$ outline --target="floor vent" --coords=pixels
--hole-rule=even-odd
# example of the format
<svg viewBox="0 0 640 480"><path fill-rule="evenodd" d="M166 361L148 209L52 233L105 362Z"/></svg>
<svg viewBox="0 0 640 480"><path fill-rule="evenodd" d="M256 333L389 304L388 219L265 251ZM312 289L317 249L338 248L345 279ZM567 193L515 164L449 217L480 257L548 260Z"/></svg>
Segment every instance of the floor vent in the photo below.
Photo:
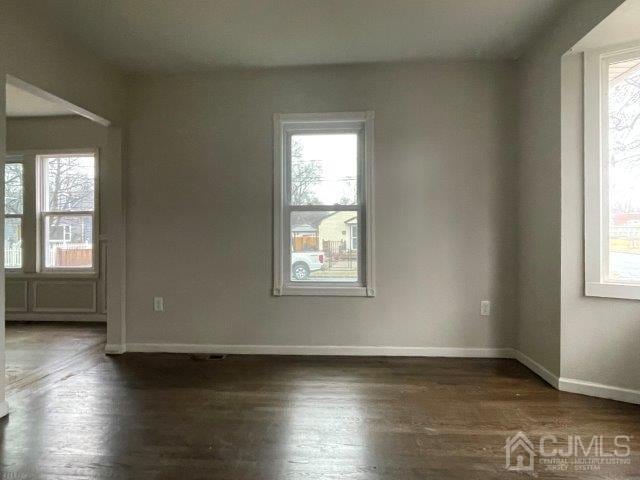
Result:
<svg viewBox="0 0 640 480"><path fill-rule="evenodd" d="M193 354L189 356L194 360L198 361L211 360L221 360L225 359L227 355L225 354Z"/></svg>

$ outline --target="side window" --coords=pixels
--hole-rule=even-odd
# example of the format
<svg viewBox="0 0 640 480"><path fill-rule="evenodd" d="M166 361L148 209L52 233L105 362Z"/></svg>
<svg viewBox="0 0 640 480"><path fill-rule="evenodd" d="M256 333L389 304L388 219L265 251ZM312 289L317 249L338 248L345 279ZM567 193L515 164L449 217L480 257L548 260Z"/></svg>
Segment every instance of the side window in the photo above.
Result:
<svg viewBox="0 0 640 480"><path fill-rule="evenodd" d="M5 232L4 265L6 269L15 270L23 269L23 250L22 239L24 196L24 172L20 157L8 157L5 166Z"/></svg>
<svg viewBox="0 0 640 480"><path fill-rule="evenodd" d="M41 251L43 262L43 270L86 270L91 271L95 269L96 185L96 159L94 154L59 155L44 155L38 157L40 177L39 186L41 233Z"/></svg>
<svg viewBox="0 0 640 480"><path fill-rule="evenodd" d="M625 298L640 298L640 188L640 82L640 45L636 48L589 52L585 56L585 247L586 295Z"/></svg>

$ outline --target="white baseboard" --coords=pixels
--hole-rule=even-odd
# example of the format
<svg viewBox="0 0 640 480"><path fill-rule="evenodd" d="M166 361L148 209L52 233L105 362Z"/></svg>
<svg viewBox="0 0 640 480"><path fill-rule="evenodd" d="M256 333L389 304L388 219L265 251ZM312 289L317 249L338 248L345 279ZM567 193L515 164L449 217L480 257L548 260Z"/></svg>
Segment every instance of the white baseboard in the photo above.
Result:
<svg viewBox="0 0 640 480"><path fill-rule="evenodd" d="M608 385L569 378L561 377L559 380L559 390L566 392L574 393L614 400L630 403L640 404L640 390L629 389Z"/></svg>
<svg viewBox="0 0 640 480"><path fill-rule="evenodd" d="M28 321L39 322L43 321L50 322L54 322L58 321L63 322L106 322L106 314L87 314L59 313L13 313L7 312L5 317L7 321Z"/></svg>
<svg viewBox="0 0 640 480"><path fill-rule="evenodd" d="M625 402L629 403L640 404L640 390L627 389L619 387L563 377L559 377L537 362L528 356L517 350L514 350L514 358L538 375L553 387L563 392L573 393Z"/></svg>
<svg viewBox="0 0 640 480"><path fill-rule="evenodd" d="M9 406L7 402L5 401L1 401L0 404L0 418L4 417L5 416L9 413Z"/></svg>
<svg viewBox="0 0 640 480"><path fill-rule="evenodd" d="M187 353L218 354L301 355L352 356L403 356L436 357L494 358L513 358L513 350L509 348L475 348L455 347L451 348L439 347L405 347L383 346L321 346L299 345L226 345L190 344L139 343L126 343L126 352Z"/></svg>
<svg viewBox="0 0 640 480"><path fill-rule="evenodd" d="M109 355L111 355L122 354L126 352L126 347L122 344L106 344L105 347L105 353Z"/></svg>
<svg viewBox="0 0 640 480"><path fill-rule="evenodd" d="M108 344L105 350L107 354L121 354L125 352L161 353L222 354L270 355L366 356L431 357L480 358L508 358L517 360L557 390L640 404L640 391L599 384L573 379L561 378L539 363L520 351L510 348L495 348L437 347L356 346L321 346L299 345L223 345L201 344L143 343L127 343L126 345L116 344Z"/></svg>
<svg viewBox="0 0 640 480"><path fill-rule="evenodd" d="M559 385L559 377L542 365L534 360L530 357L519 351L514 349L513 352L513 358L517 360L536 374L552 386L557 389Z"/></svg>

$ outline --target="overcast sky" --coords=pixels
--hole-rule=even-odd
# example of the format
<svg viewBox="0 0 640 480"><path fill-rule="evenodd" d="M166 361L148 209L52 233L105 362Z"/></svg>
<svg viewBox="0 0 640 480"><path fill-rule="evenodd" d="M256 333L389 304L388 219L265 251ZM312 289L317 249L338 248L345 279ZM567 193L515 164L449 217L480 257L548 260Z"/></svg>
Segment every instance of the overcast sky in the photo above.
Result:
<svg viewBox="0 0 640 480"><path fill-rule="evenodd" d="M302 145L303 151L302 159L296 161L320 161L322 168L322 181L316 185L313 191L322 204L331 205L338 203L342 197L356 199L357 183L357 158L358 138L356 134L333 134L331 135L294 135L293 139Z"/></svg>

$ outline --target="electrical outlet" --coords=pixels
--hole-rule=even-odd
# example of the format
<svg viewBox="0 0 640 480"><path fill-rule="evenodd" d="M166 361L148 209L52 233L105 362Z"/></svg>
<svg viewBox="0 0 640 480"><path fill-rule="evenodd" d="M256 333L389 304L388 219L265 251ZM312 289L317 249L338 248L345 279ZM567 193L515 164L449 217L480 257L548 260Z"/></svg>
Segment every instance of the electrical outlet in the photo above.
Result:
<svg viewBox="0 0 640 480"><path fill-rule="evenodd" d="M164 301L163 297L154 297L153 305L154 307L154 311L159 312L163 312L164 310Z"/></svg>
<svg viewBox="0 0 640 480"><path fill-rule="evenodd" d="M491 312L491 302L487 300L483 300L485 301L481 301L480 315L483 316L489 316Z"/></svg>

